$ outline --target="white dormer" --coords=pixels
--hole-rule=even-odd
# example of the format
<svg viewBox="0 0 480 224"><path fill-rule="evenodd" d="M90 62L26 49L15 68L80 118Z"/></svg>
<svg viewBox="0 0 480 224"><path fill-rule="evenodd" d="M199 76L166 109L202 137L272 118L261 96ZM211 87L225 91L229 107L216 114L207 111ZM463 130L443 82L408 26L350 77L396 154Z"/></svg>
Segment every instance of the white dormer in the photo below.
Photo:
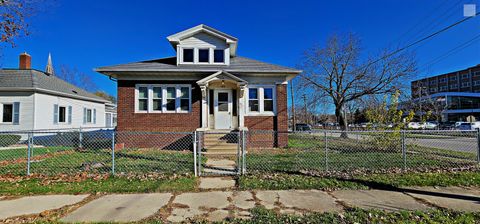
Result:
<svg viewBox="0 0 480 224"><path fill-rule="evenodd" d="M230 61L230 57L235 57L236 53L238 39L234 37L207 26L202 24L186 30L172 35L167 38L177 52L177 65L181 64L204 65L229 65Z"/></svg>

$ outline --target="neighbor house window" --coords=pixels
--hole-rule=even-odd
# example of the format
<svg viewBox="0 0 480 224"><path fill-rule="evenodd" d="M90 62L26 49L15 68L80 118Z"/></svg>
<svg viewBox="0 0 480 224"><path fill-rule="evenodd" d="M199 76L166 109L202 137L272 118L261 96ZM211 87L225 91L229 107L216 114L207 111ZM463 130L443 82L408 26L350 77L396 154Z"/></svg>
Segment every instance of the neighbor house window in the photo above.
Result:
<svg viewBox="0 0 480 224"><path fill-rule="evenodd" d="M225 62L224 57L225 55L224 50L214 50L214 63L223 63Z"/></svg>
<svg viewBox="0 0 480 224"><path fill-rule="evenodd" d="M470 87L470 82L462 82L461 87Z"/></svg>
<svg viewBox="0 0 480 224"><path fill-rule="evenodd" d="M259 110L258 90L257 88L250 88L249 91L249 111L256 112L260 111Z"/></svg>
<svg viewBox="0 0 480 224"><path fill-rule="evenodd" d="M3 104L3 111L2 122L6 123L10 123L13 122L13 104Z"/></svg>
<svg viewBox="0 0 480 224"><path fill-rule="evenodd" d="M88 123L92 123L93 113L92 114L92 109L86 109L86 122Z"/></svg>
<svg viewBox="0 0 480 224"><path fill-rule="evenodd" d="M65 123L66 121L66 107L62 106L59 106L58 121L60 123Z"/></svg>
<svg viewBox="0 0 480 224"><path fill-rule="evenodd" d="M462 76L462 79L468 79L469 78L469 74L462 74L461 78Z"/></svg>
<svg viewBox="0 0 480 224"><path fill-rule="evenodd" d="M160 87L154 87L152 88L153 92L153 104L152 102L153 107L152 110L155 111L162 111L162 88Z"/></svg>
<svg viewBox="0 0 480 224"><path fill-rule="evenodd" d="M447 86L441 86L440 89L440 91L447 91L448 90Z"/></svg>
<svg viewBox="0 0 480 224"><path fill-rule="evenodd" d="M441 83L446 83L447 81L447 79L445 78L440 78L439 81Z"/></svg>
<svg viewBox="0 0 480 224"><path fill-rule="evenodd" d="M209 49L199 49L198 52L198 61L202 63L209 63Z"/></svg>
<svg viewBox="0 0 480 224"><path fill-rule="evenodd" d="M147 111L148 109L148 87L139 87L138 90L138 110L141 111Z"/></svg>
<svg viewBox="0 0 480 224"><path fill-rule="evenodd" d="M183 62L192 63L194 62L194 49L183 49Z"/></svg>
<svg viewBox="0 0 480 224"><path fill-rule="evenodd" d="M456 84L452 84L451 86L450 84L450 89L457 89L458 87L458 85Z"/></svg>
<svg viewBox="0 0 480 224"><path fill-rule="evenodd" d="M136 96L136 100L138 104L136 107L138 112L189 112L191 103L191 89L190 85L172 84L140 84L136 87L138 92ZM142 107L142 104L153 105L149 107ZM144 94L141 93L142 90Z"/></svg>

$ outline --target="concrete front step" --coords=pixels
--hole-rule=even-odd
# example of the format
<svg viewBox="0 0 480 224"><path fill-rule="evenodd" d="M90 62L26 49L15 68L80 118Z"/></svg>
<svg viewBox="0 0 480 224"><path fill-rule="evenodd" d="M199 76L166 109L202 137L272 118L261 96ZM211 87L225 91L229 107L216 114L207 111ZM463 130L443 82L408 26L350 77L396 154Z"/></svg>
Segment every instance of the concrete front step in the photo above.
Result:
<svg viewBox="0 0 480 224"><path fill-rule="evenodd" d="M235 146L235 147L239 144L235 143L230 143L222 141L210 141L208 142L204 142L204 146L206 147L213 146L226 146L228 147Z"/></svg>
<svg viewBox="0 0 480 224"><path fill-rule="evenodd" d="M232 150L237 151L237 145L227 146L217 145L219 146L205 146L205 149L207 149L207 151L212 150Z"/></svg>

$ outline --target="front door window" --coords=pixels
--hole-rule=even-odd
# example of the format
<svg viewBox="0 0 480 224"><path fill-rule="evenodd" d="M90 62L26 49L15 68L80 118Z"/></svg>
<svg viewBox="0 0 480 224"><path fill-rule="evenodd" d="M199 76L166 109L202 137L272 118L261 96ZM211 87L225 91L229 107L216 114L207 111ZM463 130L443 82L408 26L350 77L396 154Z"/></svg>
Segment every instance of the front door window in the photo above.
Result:
<svg viewBox="0 0 480 224"><path fill-rule="evenodd" d="M215 129L231 129L232 125L232 91L230 90L214 90L215 92L214 96L215 98L215 107L214 111L215 123Z"/></svg>

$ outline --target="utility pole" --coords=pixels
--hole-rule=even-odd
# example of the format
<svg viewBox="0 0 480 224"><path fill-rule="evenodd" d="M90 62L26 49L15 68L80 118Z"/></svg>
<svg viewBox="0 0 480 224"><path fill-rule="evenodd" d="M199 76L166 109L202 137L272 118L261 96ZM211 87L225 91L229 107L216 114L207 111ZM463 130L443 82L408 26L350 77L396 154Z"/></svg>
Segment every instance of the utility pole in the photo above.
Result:
<svg viewBox="0 0 480 224"><path fill-rule="evenodd" d="M291 80L290 81L291 94L292 108L292 129L295 133L296 129L296 118L295 107L294 96L293 79Z"/></svg>
<svg viewBox="0 0 480 224"><path fill-rule="evenodd" d="M308 119L309 121L308 116L307 112L308 113L307 109L306 98L306 94L303 94L304 106L304 110L305 116L304 114L305 118L305 123L309 124Z"/></svg>

